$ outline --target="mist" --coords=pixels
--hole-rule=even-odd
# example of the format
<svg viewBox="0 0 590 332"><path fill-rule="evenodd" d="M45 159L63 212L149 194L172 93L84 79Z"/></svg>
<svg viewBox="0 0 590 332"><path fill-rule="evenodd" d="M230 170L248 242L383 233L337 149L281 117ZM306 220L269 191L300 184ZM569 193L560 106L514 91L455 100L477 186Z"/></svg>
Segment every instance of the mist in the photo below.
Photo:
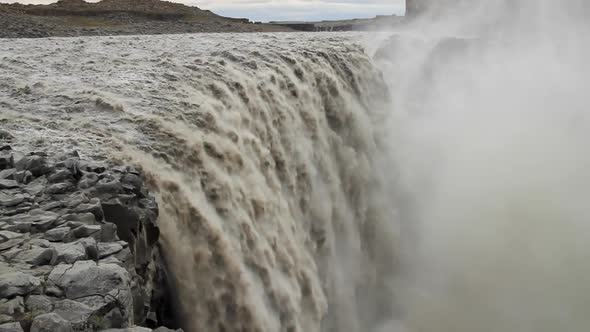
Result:
<svg viewBox="0 0 590 332"><path fill-rule="evenodd" d="M402 276L396 286L400 312L382 331L460 332L487 331L584 331L590 327L588 308L590 304L590 211L587 206L590 195L590 157L587 146L590 136L588 97L590 45L587 1L447 1L417 15L412 22L384 41L375 56L385 74L394 105L388 128L392 164L390 168L401 198L396 203L400 211L401 242Z"/></svg>

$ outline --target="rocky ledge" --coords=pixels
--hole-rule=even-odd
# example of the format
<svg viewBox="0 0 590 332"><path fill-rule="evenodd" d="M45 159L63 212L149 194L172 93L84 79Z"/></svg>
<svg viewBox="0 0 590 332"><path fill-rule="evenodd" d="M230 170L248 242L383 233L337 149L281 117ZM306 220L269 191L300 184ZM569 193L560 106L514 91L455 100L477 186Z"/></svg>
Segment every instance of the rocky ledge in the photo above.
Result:
<svg viewBox="0 0 590 332"><path fill-rule="evenodd" d="M154 198L145 189L141 172L133 167L110 166L81 159L76 151L58 156L49 156L42 152L20 153L5 145L0 147L0 332L15 331L153 331L171 331L166 326L174 326L164 263L158 247L159 228L157 224L158 208Z"/></svg>

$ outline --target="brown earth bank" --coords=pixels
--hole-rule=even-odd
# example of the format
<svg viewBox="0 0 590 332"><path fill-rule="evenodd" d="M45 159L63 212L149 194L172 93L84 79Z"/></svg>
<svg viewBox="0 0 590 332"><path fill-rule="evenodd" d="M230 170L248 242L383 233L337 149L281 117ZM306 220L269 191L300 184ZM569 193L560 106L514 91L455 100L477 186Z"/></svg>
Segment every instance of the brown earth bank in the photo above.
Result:
<svg viewBox="0 0 590 332"><path fill-rule="evenodd" d="M0 4L0 38L68 37L75 36L122 35L145 34L161 34L215 32L271 32L294 31L288 27L270 24L254 23L246 19L240 19L223 17L206 10L165 1L153 0L105 0L95 3L89 3L82 0L61 0L53 4L43 5Z"/></svg>

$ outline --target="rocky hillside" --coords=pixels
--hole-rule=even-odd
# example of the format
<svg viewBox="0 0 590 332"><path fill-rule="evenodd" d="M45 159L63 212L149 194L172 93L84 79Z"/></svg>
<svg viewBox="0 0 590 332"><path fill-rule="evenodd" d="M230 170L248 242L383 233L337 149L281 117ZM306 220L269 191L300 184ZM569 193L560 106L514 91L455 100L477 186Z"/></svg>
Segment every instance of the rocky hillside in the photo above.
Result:
<svg viewBox="0 0 590 332"><path fill-rule="evenodd" d="M134 327L134 331L149 331L153 328L160 327L157 331L169 331L161 326L176 327L168 286L165 265L158 246L159 230L157 223L158 208L154 199L146 190L141 172L133 167L112 166L80 159L76 151L52 156L42 152L25 153L14 151L6 143L12 138L8 132L0 131L0 165L0 331L32 331L90 331ZM148 326L144 330L136 326Z"/></svg>
<svg viewBox="0 0 590 332"><path fill-rule="evenodd" d="M289 31L289 28L264 24L255 24L246 19L239 19L223 17L206 10L171 2L155 0L105 0L94 3L89 3L82 0L61 0L53 4L43 5L0 4L0 38L99 35L159 34L180 33L215 32Z"/></svg>

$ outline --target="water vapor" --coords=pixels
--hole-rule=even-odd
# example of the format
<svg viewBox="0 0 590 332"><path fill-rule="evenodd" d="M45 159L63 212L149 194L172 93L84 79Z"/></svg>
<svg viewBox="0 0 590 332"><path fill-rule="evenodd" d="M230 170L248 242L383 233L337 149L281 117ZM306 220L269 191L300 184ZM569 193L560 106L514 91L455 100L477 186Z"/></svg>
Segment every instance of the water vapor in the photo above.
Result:
<svg viewBox="0 0 590 332"><path fill-rule="evenodd" d="M590 211L588 207L590 176L590 155L587 148L590 123L587 91L589 70L588 3L581 1L542 1L447 1L444 6L433 5L383 44L375 56L386 73L394 102L389 141L399 176L397 187L403 197L400 201L403 281L398 283L402 311L400 323L409 331L431 332L508 331L584 331L590 326L587 309L590 304L588 246L590 238Z"/></svg>

